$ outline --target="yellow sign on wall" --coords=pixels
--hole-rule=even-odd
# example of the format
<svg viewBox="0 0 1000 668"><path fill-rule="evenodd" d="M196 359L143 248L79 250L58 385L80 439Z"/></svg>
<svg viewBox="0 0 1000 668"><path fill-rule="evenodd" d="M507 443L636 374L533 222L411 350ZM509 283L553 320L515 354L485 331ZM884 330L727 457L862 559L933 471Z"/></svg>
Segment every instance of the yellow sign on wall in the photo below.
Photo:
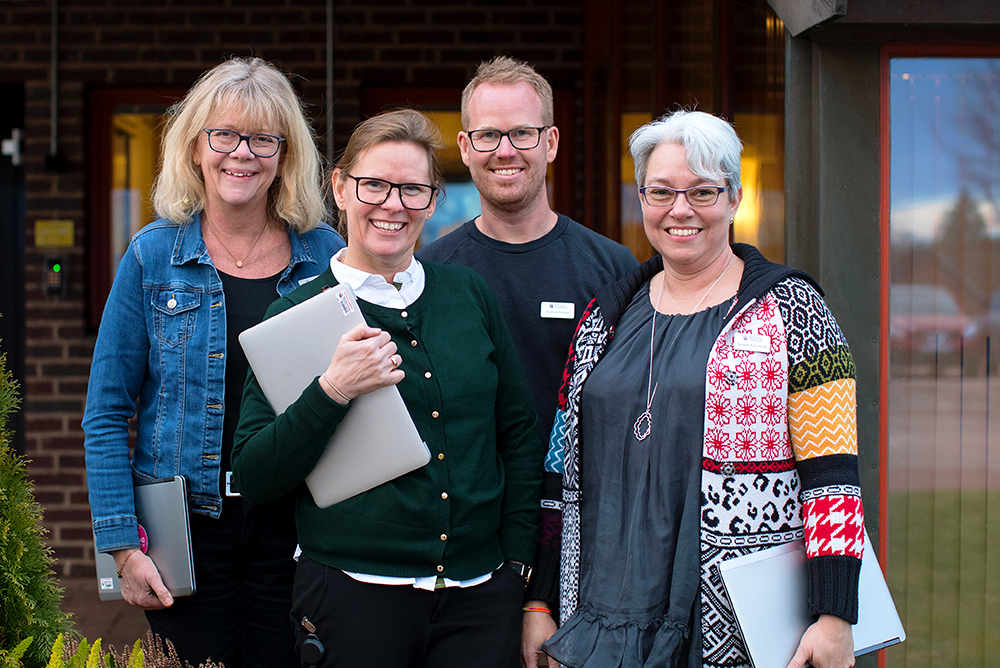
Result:
<svg viewBox="0 0 1000 668"><path fill-rule="evenodd" d="M53 219L51 220L35 220L34 237L36 247L74 247L74 224L73 220Z"/></svg>

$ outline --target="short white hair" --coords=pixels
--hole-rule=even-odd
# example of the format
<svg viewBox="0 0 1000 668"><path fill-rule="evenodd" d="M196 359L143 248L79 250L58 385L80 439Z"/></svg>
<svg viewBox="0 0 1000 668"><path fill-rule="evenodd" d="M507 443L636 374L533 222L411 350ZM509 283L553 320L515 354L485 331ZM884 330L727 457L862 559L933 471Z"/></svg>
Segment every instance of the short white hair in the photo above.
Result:
<svg viewBox="0 0 1000 668"><path fill-rule="evenodd" d="M682 146L685 150L687 166L696 175L707 180L724 180L731 194L737 192L741 186L740 175L740 159L742 144L733 127L723 119L704 112L681 109L667 114L637 129L630 137L629 144L635 167L636 184L644 186L649 159L654 150L662 144L673 144Z"/></svg>

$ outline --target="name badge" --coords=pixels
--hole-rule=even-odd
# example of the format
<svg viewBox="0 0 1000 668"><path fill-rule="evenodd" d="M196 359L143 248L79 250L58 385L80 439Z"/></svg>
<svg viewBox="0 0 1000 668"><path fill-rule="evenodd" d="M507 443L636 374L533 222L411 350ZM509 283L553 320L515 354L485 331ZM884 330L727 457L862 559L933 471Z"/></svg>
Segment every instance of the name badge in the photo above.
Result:
<svg viewBox="0 0 1000 668"><path fill-rule="evenodd" d="M736 333L734 341L735 350L769 353L771 349L770 337L766 335L762 335L743 333Z"/></svg>
<svg viewBox="0 0 1000 668"><path fill-rule="evenodd" d="M542 318L563 319L575 319L575 304L572 302L551 302L541 301L540 315Z"/></svg>

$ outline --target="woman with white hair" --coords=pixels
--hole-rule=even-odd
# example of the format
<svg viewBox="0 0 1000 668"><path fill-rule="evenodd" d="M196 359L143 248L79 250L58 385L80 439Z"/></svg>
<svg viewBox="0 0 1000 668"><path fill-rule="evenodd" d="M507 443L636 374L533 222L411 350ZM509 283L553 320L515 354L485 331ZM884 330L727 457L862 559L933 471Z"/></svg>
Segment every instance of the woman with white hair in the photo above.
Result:
<svg viewBox="0 0 1000 668"><path fill-rule="evenodd" d="M856 620L863 523L857 463L855 369L848 347L815 282L804 273L767 261L753 246L729 243L729 230L740 204L740 140L729 123L703 112L676 111L639 129L630 138L646 234L658 254L623 281L602 288L584 314L570 352L548 459L565 463L560 600L562 627L542 646L546 654L566 666L744 666L750 664L717 572L723 560L804 537L807 545L810 613L816 617L789 666L841 668L854 664L850 625Z"/></svg>
<svg viewBox="0 0 1000 668"><path fill-rule="evenodd" d="M259 58L233 58L205 73L169 113L162 167L155 184L154 205L161 219L140 230L133 238L117 270L97 338L83 423L90 499L97 550L114 556L125 600L144 609L153 632L173 642L181 659L197 666L209 658L230 668L296 666L289 616L296 540L291 499L258 506L242 500L231 484L230 456L248 364L236 339L241 331L259 322L270 303L321 273L344 241L323 219L326 213L319 155L296 93L283 73ZM187 477L197 593L175 600L164 586L154 563L142 552L132 484L178 475ZM136 415L136 441L130 454L129 420Z"/></svg>

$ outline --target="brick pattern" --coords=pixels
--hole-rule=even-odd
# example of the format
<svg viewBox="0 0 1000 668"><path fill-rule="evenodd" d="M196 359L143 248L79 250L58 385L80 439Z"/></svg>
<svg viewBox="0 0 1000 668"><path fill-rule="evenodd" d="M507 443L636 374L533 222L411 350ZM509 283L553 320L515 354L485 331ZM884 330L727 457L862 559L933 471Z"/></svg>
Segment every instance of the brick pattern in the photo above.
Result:
<svg viewBox="0 0 1000 668"><path fill-rule="evenodd" d="M87 220L87 92L91 86L187 87L201 73L229 55L258 55L304 78L295 81L322 138L325 115L326 39L326 3L322 0L79 0L58 4L59 71L58 150L70 165L63 173L45 172L50 133L50 2L43 0L0 3L0 82L23 82L26 93L25 153L27 249L26 262L27 351L24 396L26 450L38 500L46 507L46 521L60 576L88 576L94 573L81 422L95 334L85 329L88 227L103 222ZM582 90L584 0L336 0L334 18L335 146L342 147L359 118L359 91L368 86L463 86L480 60L501 53L527 59L558 86ZM75 246L62 252L69 267L69 289L65 297L42 297L41 267L47 251L34 248L33 221L51 218L72 219L76 224Z"/></svg>

